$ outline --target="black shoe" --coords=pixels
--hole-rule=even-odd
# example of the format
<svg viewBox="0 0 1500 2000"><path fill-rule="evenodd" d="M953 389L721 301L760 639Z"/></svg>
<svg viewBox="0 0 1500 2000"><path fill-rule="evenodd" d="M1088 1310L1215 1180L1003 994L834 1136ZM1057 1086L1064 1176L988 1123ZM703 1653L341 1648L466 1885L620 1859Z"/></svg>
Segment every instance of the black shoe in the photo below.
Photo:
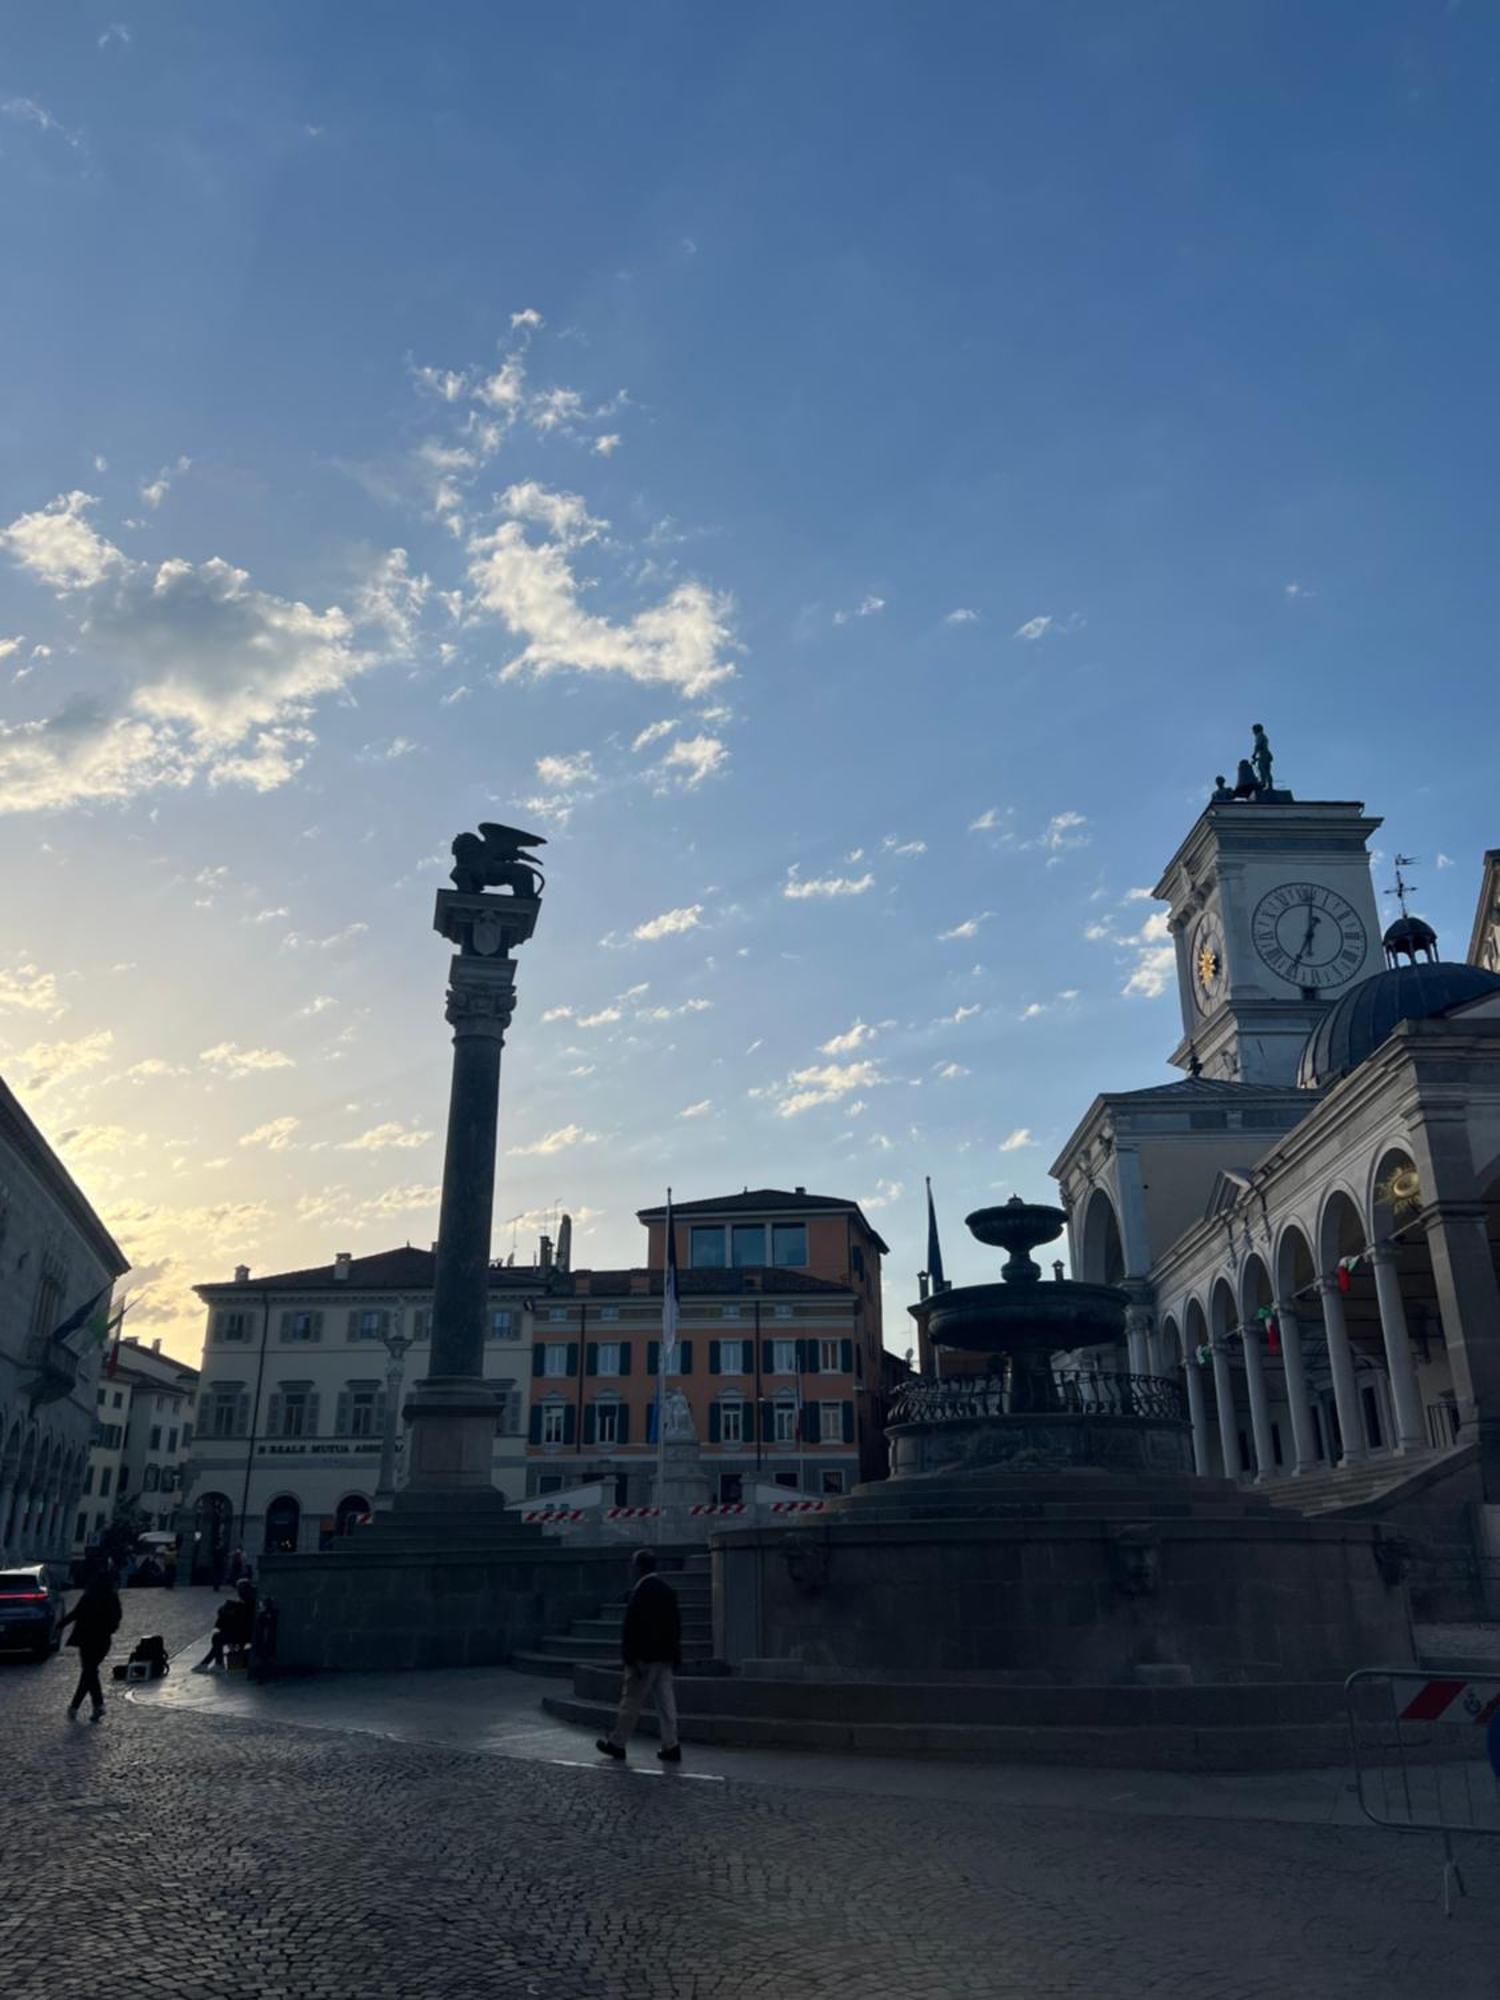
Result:
<svg viewBox="0 0 1500 2000"><path fill-rule="evenodd" d="M626 1761L626 1749L616 1745L606 1737L596 1740L596 1748L600 1753L617 1761Z"/></svg>
<svg viewBox="0 0 1500 2000"><path fill-rule="evenodd" d="M90 1719L92 1723L97 1723L103 1718L105 1711L104 1704L101 1703L93 1708Z"/></svg>
<svg viewBox="0 0 1500 2000"><path fill-rule="evenodd" d="M660 1748L657 1753L659 1759L664 1762L671 1763L680 1763L682 1759L681 1746L673 1746Z"/></svg>

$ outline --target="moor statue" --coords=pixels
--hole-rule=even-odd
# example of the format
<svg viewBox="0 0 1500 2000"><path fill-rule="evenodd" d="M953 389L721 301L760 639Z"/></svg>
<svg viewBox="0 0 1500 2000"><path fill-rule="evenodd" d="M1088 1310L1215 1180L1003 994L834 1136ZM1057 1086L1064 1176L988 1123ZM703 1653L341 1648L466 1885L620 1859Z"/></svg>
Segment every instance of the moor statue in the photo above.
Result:
<svg viewBox="0 0 1500 2000"><path fill-rule="evenodd" d="M1268 793L1272 788L1272 771L1273 759L1271 747L1263 725L1255 722L1252 726L1253 740L1251 760L1260 789Z"/></svg>
<svg viewBox="0 0 1500 2000"><path fill-rule="evenodd" d="M460 894L477 894L488 888L508 888L517 896L538 897L545 881L533 857L521 851L546 844L544 837L493 823L481 823L477 834L464 831L451 842L454 862L450 877Z"/></svg>

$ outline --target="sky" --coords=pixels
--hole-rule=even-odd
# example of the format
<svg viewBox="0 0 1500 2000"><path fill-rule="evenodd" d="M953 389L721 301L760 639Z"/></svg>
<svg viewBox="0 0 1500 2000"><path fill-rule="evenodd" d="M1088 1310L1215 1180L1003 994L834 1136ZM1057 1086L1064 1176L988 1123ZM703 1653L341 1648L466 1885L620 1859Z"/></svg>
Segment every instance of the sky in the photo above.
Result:
<svg viewBox="0 0 1500 2000"><path fill-rule="evenodd" d="M1484 5L1005 0L989 5L388 4L108 4L0 16L0 1068L133 1259L131 1327L192 1360L202 1340L192 1283L433 1240L447 1090L446 949L430 925L453 834L493 818L544 833L548 888L504 1062L495 1252L529 1258L550 1214L573 1213L577 1264L640 1262L638 1207L774 1184L858 1199L887 1241L887 1342L903 1349L934 1179L950 1277L989 1271L961 1217L1010 1193L1049 1198L1047 1167L1097 1091L1165 1081L1179 1021L1154 881L1259 719L1299 796L1364 800L1379 815L1377 889L1399 847L1448 956L1463 956L1494 810L1500 17Z"/></svg>

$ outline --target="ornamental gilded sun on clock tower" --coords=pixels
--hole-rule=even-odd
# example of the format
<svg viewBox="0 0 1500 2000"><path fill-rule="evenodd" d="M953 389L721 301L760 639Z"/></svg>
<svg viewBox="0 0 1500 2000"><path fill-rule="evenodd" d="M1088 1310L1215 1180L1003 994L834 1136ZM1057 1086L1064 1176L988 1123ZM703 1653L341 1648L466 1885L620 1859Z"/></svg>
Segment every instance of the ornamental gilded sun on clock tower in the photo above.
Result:
<svg viewBox="0 0 1500 2000"><path fill-rule="evenodd" d="M1366 815L1360 802L1302 801L1270 785L1270 753L1262 731L1257 734L1257 760L1243 762L1233 790L1220 779L1212 798L1165 870L1153 894L1169 905L1168 925L1175 944L1184 1034L1170 1061L1209 1078L1267 1085L1295 1085L1303 1045L1328 1005L1383 966L1380 929L1366 843L1382 821Z"/></svg>

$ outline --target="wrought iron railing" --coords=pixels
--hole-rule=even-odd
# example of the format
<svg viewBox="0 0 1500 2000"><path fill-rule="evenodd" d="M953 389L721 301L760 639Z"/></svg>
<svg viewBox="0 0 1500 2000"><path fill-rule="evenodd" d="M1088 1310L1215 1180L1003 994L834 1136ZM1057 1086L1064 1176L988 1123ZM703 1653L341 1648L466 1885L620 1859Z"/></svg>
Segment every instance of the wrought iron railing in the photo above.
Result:
<svg viewBox="0 0 1500 2000"><path fill-rule="evenodd" d="M890 1423L936 1424L951 1421L1048 1414L1187 1421L1184 1390L1169 1378L1098 1371L1010 1365L1003 1371L916 1381L906 1384L891 1401Z"/></svg>

